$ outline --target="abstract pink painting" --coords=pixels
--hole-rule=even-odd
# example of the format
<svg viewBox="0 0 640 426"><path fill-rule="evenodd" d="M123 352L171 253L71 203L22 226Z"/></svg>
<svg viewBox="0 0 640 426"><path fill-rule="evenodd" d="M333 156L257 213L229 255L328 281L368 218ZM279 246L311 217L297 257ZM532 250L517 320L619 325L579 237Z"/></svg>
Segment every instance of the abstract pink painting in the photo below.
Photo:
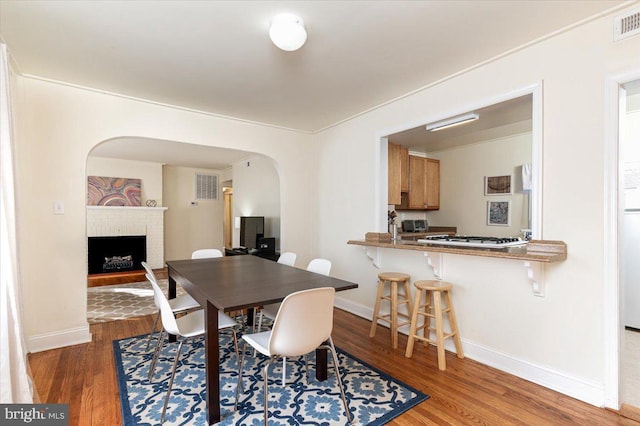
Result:
<svg viewBox="0 0 640 426"><path fill-rule="evenodd" d="M140 206L141 198L141 179L117 178L109 177L89 176L88 179L87 205L104 206Z"/></svg>

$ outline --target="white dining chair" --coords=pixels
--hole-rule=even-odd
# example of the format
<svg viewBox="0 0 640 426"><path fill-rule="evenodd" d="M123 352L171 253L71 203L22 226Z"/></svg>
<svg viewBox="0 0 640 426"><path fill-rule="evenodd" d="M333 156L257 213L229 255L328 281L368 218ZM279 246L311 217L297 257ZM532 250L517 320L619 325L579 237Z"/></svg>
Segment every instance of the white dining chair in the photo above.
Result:
<svg viewBox="0 0 640 426"><path fill-rule="evenodd" d="M203 310L192 312L177 318L172 310L168 300L158 285L157 282L153 276L147 275L147 279L151 282L153 288L159 302L163 328L160 335L158 344L155 351L149 371L148 381L151 382L157 361L163 345L165 333L172 334L181 338L174 360L171 374L161 416L161 423L164 423L164 421L172 387L182 347L186 339L192 338L204 335L205 329L205 315ZM238 350L237 336L234 327L240 325L226 314L218 311L218 330L228 330L232 332L236 356L239 357Z"/></svg>
<svg viewBox="0 0 640 426"><path fill-rule="evenodd" d="M290 252L282 252L277 261L277 263L282 264L289 266L294 266L295 262L297 256L296 253Z"/></svg>
<svg viewBox="0 0 640 426"><path fill-rule="evenodd" d="M260 331L262 322L264 316L271 319L274 319L280 306L279 302L275 304L265 305L260 311L257 330ZM293 267L297 256L296 253L290 252L283 252L279 257L277 263Z"/></svg>
<svg viewBox="0 0 640 426"><path fill-rule="evenodd" d="M317 273L328 276L331 270L332 264L328 259L317 258L310 261L306 269L308 271Z"/></svg>
<svg viewBox="0 0 640 426"><path fill-rule="evenodd" d="M198 302L189 295L187 294L169 300L169 304L172 310L176 314L185 313L191 311L201 309L202 307ZM159 301L154 290L154 301L158 311L148 338L147 343L146 350L148 350L150 345L151 340L156 331L161 314ZM144 260L141 264L146 271L147 278L150 282L149 277L153 277L153 278L157 284L157 278L152 269Z"/></svg>
<svg viewBox="0 0 640 426"><path fill-rule="evenodd" d="M223 257L223 254L221 250L215 249L200 249L192 252L192 254L191 259L217 258Z"/></svg>
<svg viewBox="0 0 640 426"><path fill-rule="evenodd" d="M307 271L317 273L328 276L330 272L332 264L329 260L317 258L319 259L314 259L307 265ZM274 320L280 307L280 302L275 304L266 305L261 309L257 329L257 331L261 331L262 323L264 317ZM282 385L286 385L286 357L283 357L282 366Z"/></svg>
<svg viewBox="0 0 640 426"><path fill-rule="evenodd" d="M264 367L264 424L267 425L268 415L268 372L269 366L280 358L305 356L318 348L326 349L331 352L337 382L341 395L348 422L352 420L345 394L339 369L339 362L331 336L333 324L333 310L335 289L330 286L291 293L283 301L274 322L272 329L267 331L243 335L242 338L245 342L240 353L238 381L235 406L236 411L242 383L242 373L246 344L250 345L259 352L269 358Z"/></svg>

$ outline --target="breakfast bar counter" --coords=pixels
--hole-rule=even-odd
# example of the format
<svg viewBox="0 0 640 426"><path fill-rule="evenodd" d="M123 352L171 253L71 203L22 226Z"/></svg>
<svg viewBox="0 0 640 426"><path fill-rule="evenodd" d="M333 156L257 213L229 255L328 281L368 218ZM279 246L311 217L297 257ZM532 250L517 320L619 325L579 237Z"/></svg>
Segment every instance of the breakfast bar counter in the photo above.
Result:
<svg viewBox="0 0 640 426"><path fill-rule="evenodd" d="M393 249L422 252L433 272L436 279L442 279L443 263L443 255L447 254L517 260L523 262L535 296L545 297L544 265L560 262L567 259L567 245L562 241L540 240L532 240L523 245L494 248L451 246L400 239L394 242L387 239L371 240L370 235L374 237L385 234L369 233L366 240L349 240L347 244L362 246L366 254L372 261L375 267L380 267L380 249Z"/></svg>
<svg viewBox="0 0 640 426"><path fill-rule="evenodd" d="M348 244L361 246L418 251L449 254L490 257L549 263L566 260L567 256L567 244L561 241L541 240L533 240L522 246L498 248L454 247L449 247L440 245L425 243L421 243L410 240L399 240L395 242L389 241L386 242L382 241L349 240Z"/></svg>

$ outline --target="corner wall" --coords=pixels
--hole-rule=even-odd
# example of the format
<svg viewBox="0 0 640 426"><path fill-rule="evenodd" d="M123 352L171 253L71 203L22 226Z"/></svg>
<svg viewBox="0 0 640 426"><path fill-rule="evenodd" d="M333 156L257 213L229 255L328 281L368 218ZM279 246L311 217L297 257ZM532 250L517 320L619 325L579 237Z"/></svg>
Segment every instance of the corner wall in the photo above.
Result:
<svg viewBox="0 0 640 426"><path fill-rule="evenodd" d="M281 238L280 234L281 224L280 206L281 202L280 190L281 182L276 169L272 160L262 156L254 156L233 164L233 217L250 216L265 216L265 237L276 237L276 249L280 250ZM233 228L233 247L239 247L239 229Z"/></svg>
<svg viewBox="0 0 640 426"><path fill-rule="evenodd" d="M428 157L440 159L440 210L425 213L430 226L456 226L459 234L503 237L520 235L522 229L529 228L528 209L529 197L517 189L516 182L521 181L516 175L519 166L525 163L530 163L532 150L531 133L527 133L489 141L485 141L463 147L429 153ZM510 201L510 226L493 226L487 224L487 204L491 201ZM484 196L484 176L498 176L501 175L512 175L512 194Z"/></svg>
<svg viewBox="0 0 640 426"><path fill-rule="evenodd" d="M223 226L224 200L222 193L221 183L222 172L218 170L200 169L184 167L164 166L163 182L165 206L169 208L165 213L165 260L173 260L190 258L193 251L197 249L214 248L224 251L223 246ZM190 204L195 200L194 192L195 184L195 176L196 172L214 175L218 175L218 200L197 200L195 205Z"/></svg>

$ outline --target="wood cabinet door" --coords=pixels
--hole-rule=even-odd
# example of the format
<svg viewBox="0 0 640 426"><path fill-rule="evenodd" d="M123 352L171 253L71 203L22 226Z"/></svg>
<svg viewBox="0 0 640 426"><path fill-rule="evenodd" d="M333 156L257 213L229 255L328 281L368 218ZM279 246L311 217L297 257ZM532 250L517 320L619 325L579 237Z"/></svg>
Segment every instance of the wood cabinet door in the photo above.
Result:
<svg viewBox="0 0 640 426"><path fill-rule="evenodd" d="M425 209L426 205L426 189L425 185L426 169L426 159L421 157L409 156L409 188L408 207L411 209Z"/></svg>
<svg viewBox="0 0 640 426"><path fill-rule="evenodd" d="M440 206L440 164L439 160L427 158L425 163L426 167L425 198L427 208L437 210Z"/></svg>
<svg viewBox="0 0 640 426"><path fill-rule="evenodd" d="M408 148L400 146L400 151L400 186L401 192L409 192L409 152Z"/></svg>
<svg viewBox="0 0 640 426"><path fill-rule="evenodd" d="M400 152L400 146L388 142L388 204L396 205L401 203L401 175Z"/></svg>

